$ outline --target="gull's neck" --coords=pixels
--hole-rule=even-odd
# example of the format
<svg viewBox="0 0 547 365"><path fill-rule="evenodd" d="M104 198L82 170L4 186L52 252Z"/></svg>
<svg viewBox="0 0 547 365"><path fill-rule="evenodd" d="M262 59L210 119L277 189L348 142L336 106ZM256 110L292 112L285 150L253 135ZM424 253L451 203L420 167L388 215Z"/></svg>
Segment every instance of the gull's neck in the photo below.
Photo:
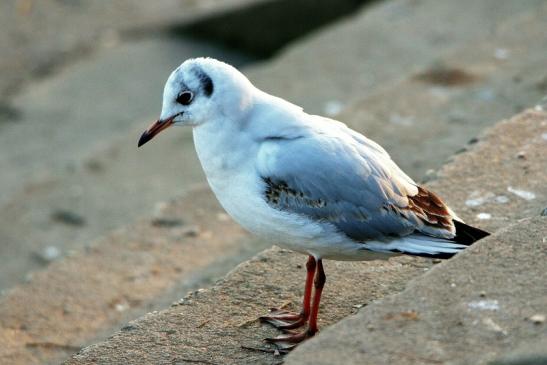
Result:
<svg viewBox="0 0 547 365"><path fill-rule="evenodd" d="M193 135L196 151L202 166L206 175L209 180L218 178L224 179L235 173L245 165L247 164L251 155L255 154L257 148L256 144L245 130L238 130L236 122L225 120L215 120L193 128Z"/></svg>
<svg viewBox="0 0 547 365"><path fill-rule="evenodd" d="M306 115L301 108L284 100L255 89L250 106L246 109L237 114L237 120L229 116L218 117L194 128L193 134L196 151L208 179L220 177L225 178L229 175L237 174L250 164L254 164L261 142L269 138L290 137L295 134L300 134L309 127L306 123Z"/></svg>

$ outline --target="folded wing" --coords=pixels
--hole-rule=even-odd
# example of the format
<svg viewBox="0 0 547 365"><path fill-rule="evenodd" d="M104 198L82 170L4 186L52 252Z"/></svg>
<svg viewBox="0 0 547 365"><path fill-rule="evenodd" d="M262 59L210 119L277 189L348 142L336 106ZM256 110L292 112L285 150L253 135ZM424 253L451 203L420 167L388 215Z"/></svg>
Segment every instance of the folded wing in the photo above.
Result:
<svg viewBox="0 0 547 365"><path fill-rule="evenodd" d="M409 177L403 173L380 146L341 124L327 133L319 132L289 139L277 138L263 142L259 155L257 168L264 181L264 196L270 205L278 209L306 216L314 220L331 223L353 240L365 242L371 240L389 241L394 238L407 236L416 233L444 239L451 239L455 237L454 215L435 194L419 186Z"/></svg>

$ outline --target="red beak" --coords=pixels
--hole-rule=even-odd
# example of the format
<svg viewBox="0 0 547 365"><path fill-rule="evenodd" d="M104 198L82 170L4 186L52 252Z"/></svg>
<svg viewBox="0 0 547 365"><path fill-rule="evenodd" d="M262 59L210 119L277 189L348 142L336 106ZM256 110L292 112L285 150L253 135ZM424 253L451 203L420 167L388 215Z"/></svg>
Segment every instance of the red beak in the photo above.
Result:
<svg viewBox="0 0 547 365"><path fill-rule="evenodd" d="M163 120L158 120L151 125L141 136L138 142L138 147L142 146L143 145L152 139L152 138L163 130L169 127L174 123L173 121L174 117L170 118L162 121Z"/></svg>

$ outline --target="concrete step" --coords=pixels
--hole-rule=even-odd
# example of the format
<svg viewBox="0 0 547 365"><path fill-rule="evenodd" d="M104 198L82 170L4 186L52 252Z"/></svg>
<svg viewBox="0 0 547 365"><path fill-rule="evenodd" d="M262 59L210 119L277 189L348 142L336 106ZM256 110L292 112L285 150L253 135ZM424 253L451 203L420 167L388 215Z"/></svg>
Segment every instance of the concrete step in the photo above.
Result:
<svg viewBox="0 0 547 365"><path fill-rule="evenodd" d="M456 2L431 0L416 1L406 0L377 2L364 8L358 13L322 29L290 45L276 58L247 68L247 74L257 86L275 95L279 95L305 108L308 113L335 115L353 102L399 80L403 80L435 62L446 52L465 45L480 47L482 40L490 38L504 24L526 12L534 13L546 5L542 0L519 2L508 0L491 0L481 1L465 0ZM513 35L519 37L518 32Z"/></svg>
<svg viewBox="0 0 547 365"><path fill-rule="evenodd" d="M53 263L46 270L35 273L29 282L8 291L0 300L0 364L34 364L57 363L84 345L102 338L123 323L148 311L167 306L189 290L194 290L203 285L210 285L213 279L226 274L225 270L250 257L268 245L250 237L226 216L206 186L190 190L182 197L164 204L155 215L112 233L63 259Z"/></svg>
<svg viewBox="0 0 547 365"><path fill-rule="evenodd" d="M105 341L86 348L69 360L66 364L127 363L190 363L194 362L232 364L280 363L284 360L275 356L272 349L262 343L260 339L274 335L278 332L255 321L270 306L286 306L292 309L298 308L302 291L304 256L278 249L271 249L240 265L211 289L195 292L169 309L152 313L132 322ZM537 217L545 206L547 189L545 185L547 157L544 152L547 141L547 113L539 110L529 110L497 125L481 136L480 141L441 170L438 179L429 184L468 222L494 232L528 217ZM504 275L518 267L518 283L529 281L534 287L541 277L542 260L535 260L533 255L546 254L537 239L542 234L538 226L544 222L534 219L527 221L539 230L527 234L520 228L511 231L510 238L503 238L502 231L454 260L434 269L436 274L420 278L433 264L428 260L402 256L385 262L326 262L327 282L320 323L326 334L330 332L327 325L338 321L374 300L384 297L389 305L401 296L390 297L402 290L412 278L419 278L410 288L417 287L420 280L435 280L451 288L451 282L464 287L470 263L476 267L492 258L493 266L478 268L481 278L498 272ZM494 276L487 280L486 296L501 303L520 303L521 299L507 299L511 296L527 295L521 300L530 299L525 315L542 303L543 294L514 285L509 278L500 284ZM529 335L543 333L543 327L532 328L516 307L503 312L511 326L511 339L525 341ZM395 353L391 348L373 351L420 361L421 351L410 347L404 353ZM414 319L414 312L397 310L390 326L403 326ZM307 346L294 354L296 363L310 357L303 354ZM465 271L450 273L449 278L442 275L444 268ZM527 270L521 270L515 260L523 257ZM494 355L503 351L499 345L489 347ZM438 298L443 306L438 309L451 314L442 298ZM367 321L388 321L383 317L367 317ZM496 329L497 317L484 325ZM408 309L424 307L417 304L408 303ZM466 293L466 300L481 293ZM456 323L458 317L448 317L449 323ZM529 247L529 251L518 252L520 246ZM337 352L331 352L329 356L330 363ZM359 348L351 348L351 354L358 353ZM381 304L369 304L373 308L381 308ZM414 342L403 339L409 346ZM498 292L497 285L504 289ZM308 346L315 346L311 340ZM354 341L360 336L353 335Z"/></svg>
<svg viewBox="0 0 547 365"><path fill-rule="evenodd" d="M396 82L389 83L359 100L354 100L337 118L372 138L386 148L401 167L413 177L419 180L429 171L438 169L455 153L459 151L485 128L520 111L525 107L537 103L547 94L547 74L544 66L547 62L547 54L541 50L547 46L545 34L547 14L547 5L516 15L500 24L480 40L462 45L439 55L415 72Z"/></svg>

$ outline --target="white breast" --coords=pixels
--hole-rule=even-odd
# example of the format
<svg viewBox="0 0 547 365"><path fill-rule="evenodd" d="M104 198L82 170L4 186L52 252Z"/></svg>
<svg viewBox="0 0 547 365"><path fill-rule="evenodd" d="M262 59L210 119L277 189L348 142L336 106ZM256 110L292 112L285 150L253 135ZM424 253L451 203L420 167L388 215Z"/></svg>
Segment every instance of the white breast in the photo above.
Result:
<svg viewBox="0 0 547 365"><path fill-rule="evenodd" d="M259 145L242 133L225 136L226 133L214 133L209 129L199 127L194 129L194 140L197 153L209 183L218 200L226 211L240 224L248 230L264 238L289 242L314 239L321 233L322 229L315 223L305 218L279 211L270 207L264 199L264 192L265 186L255 167L255 163ZM237 146L246 145L244 153Z"/></svg>

